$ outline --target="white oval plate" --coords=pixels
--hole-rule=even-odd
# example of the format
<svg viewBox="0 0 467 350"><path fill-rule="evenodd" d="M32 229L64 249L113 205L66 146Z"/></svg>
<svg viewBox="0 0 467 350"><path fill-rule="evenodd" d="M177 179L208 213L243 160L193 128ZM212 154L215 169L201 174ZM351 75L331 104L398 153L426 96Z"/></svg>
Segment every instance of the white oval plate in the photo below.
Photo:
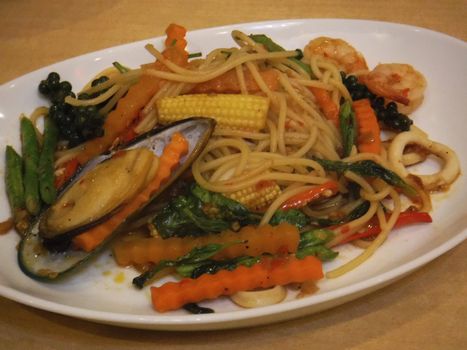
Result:
<svg viewBox="0 0 467 350"><path fill-rule="evenodd" d="M319 283L320 290L317 294L299 299L290 292L288 300L280 304L256 309L239 309L226 298L200 304L216 309L216 314L190 315L183 311L159 314L151 309L148 287L143 293L132 288L131 279L136 275L132 270L115 267L107 252L94 263L65 281L52 284L39 283L23 275L17 266L16 253L17 235L13 233L0 237L0 295L36 308L97 322L137 328L175 330L221 329L263 324L297 317L329 308L363 295L390 283L434 259L467 238L467 211L464 201L467 195L464 177L460 177L448 194L436 195L434 201L433 224L414 226L393 232L381 249L362 266L342 277L334 280L324 280ZM348 41L364 54L371 68L379 62L398 62L412 64L426 76L428 83L425 101L413 116L416 124L428 132L432 139L445 143L457 150L463 169L467 169L467 140L464 129L467 46L464 42L442 34L419 28L395 24L368 21L324 20L289 20L243 24L194 31L188 34L189 51L206 53L217 47L235 46L229 35L232 29L239 29L249 33L266 33L286 49L302 48L311 38L322 35L341 38ZM83 86L89 78L115 61L131 66L150 61L152 57L142 48L148 41L162 47L162 38L156 38L95 52L61 62L23 76L0 87L0 149L2 153L6 144L11 144L19 149L19 137L18 114L30 113L35 107L44 103L37 91L37 83L53 70L59 72L64 79L70 80L76 88ZM358 249L348 246L341 248L339 257L332 263L324 265L326 270L341 264L357 254ZM6 218L10 213L4 194L3 181L0 181L1 205L1 218ZM1 156L0 174L3 178L4 164Z"/></svg>

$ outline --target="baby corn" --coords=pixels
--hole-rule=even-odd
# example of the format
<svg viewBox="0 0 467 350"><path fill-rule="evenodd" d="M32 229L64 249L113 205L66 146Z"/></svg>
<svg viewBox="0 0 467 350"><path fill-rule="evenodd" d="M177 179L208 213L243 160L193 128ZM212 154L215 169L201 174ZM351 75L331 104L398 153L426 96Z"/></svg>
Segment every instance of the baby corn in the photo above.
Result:
<svg viewBox="0 0 467 350"><path fill-rule="evenodd" d="M232 193L224 194L227 197L241 203L246 206L249 210L257 212L257 211L261 211L268 207L270 203L280 195L281 191L279 186L273 181L262 181L257 184L253 186Z"/></svg>
<svg viewBox="0 0 467 350"><path fill-rule="evenodd" d="M192 95L182 95L174 97L165 97L157 101L157 105L159 116L159 123L166 124L194 116L200 116L209 117L215 119L220 127L231 129L247 131L258 131L265 128L267 114L269 106L269 98L253 95L225 94L194 94Z"/></svg>

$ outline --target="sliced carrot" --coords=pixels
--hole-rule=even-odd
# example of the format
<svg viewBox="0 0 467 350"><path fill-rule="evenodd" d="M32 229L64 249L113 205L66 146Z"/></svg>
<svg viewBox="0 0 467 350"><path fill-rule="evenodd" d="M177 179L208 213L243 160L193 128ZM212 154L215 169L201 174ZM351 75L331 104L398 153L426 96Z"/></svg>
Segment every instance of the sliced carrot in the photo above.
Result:
<svg viewBox="0 0 467 350"><path fill-rule="evenodd" d="M309 87L310 90L314 95L319 106L323 112L326 118L332 122L337 128L339 124L339 109L332 99L329 92L324 89L319 88L315 87Z"/></svg>
<svg viewBox="0 0 467 350"><path fill-rule="evenodd" d="M282 223L276 226L265 225L260 227L248 226L243 227L239 232L226 231L219 234L212 234L200 237L191 237L162 239L161 237L142 237L125 240L121 240L115 243L113 247L113 255L118 264L122 266L135 265L140 265L150 263L157 263L163 260L174 260L190 252L196 247L200 247L215 243L241 242L223 249L213 258L218 259L229 259L245 255L256 256L267 253L272 254L280 254L295 253L297 249L300 237L298 229L295 226L288 223Z"/></svg>
<svg viewBox="0 0 467 350"><path fill-rule="evenodd" d="M103 241L132 214L142 206L148 202L150 198L170 176L172 171L180 161L180 158L188 152L188 141L179 133L174 133L170 142L165 148L160 158L159 167L156 174L146 188L128 203L118 212L108 220L73 238L73 242L76 247L83 250L88 251L92 250Z"/></svg>
<svg viewBox="0 0 467 350"><path fill-rule="evenodd" d="M187 30L183 26L173 23L172 23L167 27L166 32L167 37L165 43L166 48L174 46L182 50L185 50L187 43L185 39L185 37Z"/></svg>
<svg viewBox="0 0 467 350"><path fill-rule="evenodd" d="M328 197L338 192L338 183L335 181L329 181L325 183L317 186L293 196L288 199L282 204L281 209L286 210L294 208L300 208L306 205L311 202L316 200L323 196Z"/></svg>
<svg viewBox="0 0 467 350"><path fill-rule="evenodd" d="M72 159L67 162L66 162L63 173L56 177L54 182L55 188L59 189L60 188L64 185L66 181L72 177L76 172L80 164L76 158L72 158Z"/></svg>
<svg viewBox="0 0 467 350"><path fill-rule="evenodd" d="M104 123L104 136L85 142L81 147L81 152L76 156L81 166L94 157L106 151L111 147L115 140L131 126L136 118L138 118L140 112L164 83L164 80L143 73L138 82L130 87L126 95L120 99L115 109L108 114ZM165 49L163 53L164 57L174 63L180 66L186 66L188 62L188 55L184 49L177 46L170 46ZM157 61L153 63L145 66L145 68L151 68L165 71L169 69L161 62Z"/></svg>
<svg viewBox="0 0 467 350"><path fill-rule="evenodd" d="M278 285L286 285L292 283L300 283L311 280L320 280L323 276L322 265L320 260L313 256L309 256L301 260L294 257L278 258L275 259L265 258L251 267L240 266L231 271L226 270L222 270L214 274L205 274L196 279L187 278L177 282L169 282L159 287L151 287L151 295L153 307L159 312L164 312L178 309L188 303L197 302L208 299L213 299L223 295L231 295L240 291L246 291L261 288L268 288Z"/></svg>
<svg viewBox="0 0 467 350"><path fill-rule="evenodd" d="M379 154L381 151L381 142L380 129L376 115L370 103L369 99L362 99L353 102L352 106L354 110L358 126L358 132L357 147L359 152L363 152Z"/></svg>
<svg viewBox="0 0 467 350"><path fill-rule="evenodd" d="M241 93L240 84L235 70L230 70L220 76L206 82L197 84L192 91L194 93ZM270 90L277 91L279 87L278 72L273 69L266 69L259 72L261 77ZM249 70L244 70L244 76L246 89L251 93L260 91L260 88L253 77Z"/></svg>

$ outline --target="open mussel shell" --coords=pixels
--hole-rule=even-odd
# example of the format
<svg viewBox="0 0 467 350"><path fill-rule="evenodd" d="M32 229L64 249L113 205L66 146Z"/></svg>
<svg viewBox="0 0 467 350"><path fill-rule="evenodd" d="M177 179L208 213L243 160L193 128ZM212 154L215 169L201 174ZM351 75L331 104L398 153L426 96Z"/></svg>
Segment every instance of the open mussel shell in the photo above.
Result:
<svg viewBox="0 0 467 350"><path fill-rule="evenodd" d="M117 206L79 227L74 227L70 230L58 230L52 233L47 231L46 217L51 214L47 209L39 216L29 232L20 243L18 254L19 265L23 272L36 279L51 281L78 267L101 250L106 243L123 230L131 221L135 220L143 209L152 202L186 170L190 167L192 163L200 154L206 145L214 129L215 121L209 118L193 117L160 128L156 128L141 136L130 143L111 152L97 157L86 164L74 178L68 183L60 194L58 200L79 181L100 164L107 161L117 152L124 150L130 150L145 147L159 157L170 140L172 135L176 132L182 133L189 143L189 151L180 161L179 166L173 171L169 180L165 182L146 204L135 212L110 235L104 242L91 252L87 252L75 249L71 245L71 238L77 234L109 218L120 207Z"/></svg>
<svg viewBox="0 0 467 350"><path fill-rule="evenodd" d="M143 190L154 176L158 168L159 160L151 150L145 147L138 147L114 153L113 157L104 160L89 171L79 172L77 179L41 216L39 224L39 235L43 238L49 240L66 239L90 228L107 219L137 194Z"/></svg>

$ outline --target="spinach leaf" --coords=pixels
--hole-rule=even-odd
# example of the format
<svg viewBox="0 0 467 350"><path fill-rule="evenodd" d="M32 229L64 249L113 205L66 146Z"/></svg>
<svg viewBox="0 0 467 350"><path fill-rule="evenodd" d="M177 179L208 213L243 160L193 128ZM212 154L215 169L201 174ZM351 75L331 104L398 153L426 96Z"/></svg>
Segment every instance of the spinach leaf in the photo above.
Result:
<svg viewBox="0 0 467 350"><path fill-rule="evenodd" d="M352 163L348 163L340 161L334 161L316 158L314 159L327 171L334 171L338 173L342 173L346 171L351 171L359 175L367 177L377 177L391 185L399 188L408 196L412 197L418 195L415 189L407 183L395 173L390 170L385 168L371 160L363 160Z"/></svg>
<svg viewBox="0 0 467 350"><path fill-rule="evenodd" d="M300 235L300 239L298 248L296 253L296 257L301 259L307 256L311 255L315 256L322 261L327 261L332 260L339 254L324 245L329 242L333 239L335 235L332 231L324 229L314 229L309 231L304 232Z"/></svg>
<svg viewBox="0 0 467 350"><path fill-rule="evenodd" d="M231 228L236 224L243 226L250 224L257 224L260 220L260 216L251 212L242 204L226 197L220 194L208 191L195 184L187 195L181 195L176 197L158 213L153 217L152 222L161 237L166 238L172 237L197 236L209 233L217 233L227 229ZM206 214L209 210L218 213L214 215Z"/></svg>
<svg viewBox="0 0 467 350"><path fill-rule="evenodd" d="M269 223L273 226L277 225L283 222L286 222L296 226L300 229L304 227L310 223L310 219L304 213L297 209L292 209L285 211L281 210L277 210L272 217Z"/></svg>
<svg viewBox="0 0 467 350"><path fill-rule="evenodd" d="M233 270L241 265L248 267L252 266L260 261L260 257L243 256L235 258L221 261L209 260L190 270L187 268L184 269L184 276L193 278L197 278L202 275L207 273L210 274L214 274L221 270Z"/></svg>
<svg viewBox="0 0 467 350"><path fill-rule="evenodd" d="M134 278L132 282L137 288L141 289L160 271L168 267L172 267L179 268L185 266L201 266L202 263L208 260L220 251L234 244L238 244L240 242L230 242L223 244L217 243L213 243L200 247L196 247L187 254L175 260L163 260L147 271L140 275Z"/></svg>
<svg viewBox="0 0 467 350"><path fill-rule="evenodd" d="M250 212L247 207L240 203L215 192L211 192L195 184L192 188L191 193L205 205L216 208L219 211L219 215L225 220L230 221L238 220L244 224L254 224L260 221L260 217L259 216Z"/></svg>
<svg viewBox="0 0 467 350"><path fill-rule="evenodd" d="M222 220L207 217L202 210L201 205L196 199L190 196L178 196L168 205L163 208L153 219L153 223L158 232L163 238L167 238L175 236L196 236L204 234L206 232L219 232L229 228L229 223Z"/></svg>
<svg viewBox="0 0 467 350"><path fill-rule="evenodd" d="M317 226L324 227L342 224L351 221L355 220L362 216L368 211L370 206L370 202L369 201L365 201L359 205L346 215L340 218L336 219L327 219L317 218L313 220L319 225Z"/></svg>
<svg viewBox="0 0 467 350"><path fill-rule="evenodd" d="M210 308L202 307L198 305L195 303L188 303L183 306L183 309L193 314L203 314L214 313L214 310Z"/></svg>
<svg viewBox="0 0 467 350"><path fill-rule="evenodd" d="M261 44L270 52L276 52L285 51L285 49L276 43L271 39L267 36L263 34L252 34L248 36L257 43ZM302 50L297 50L297 56L287 58L300 66L300 68L304 70L310 77L314 77L312 72L310 66L299 60L303 55Z"/></svg>

